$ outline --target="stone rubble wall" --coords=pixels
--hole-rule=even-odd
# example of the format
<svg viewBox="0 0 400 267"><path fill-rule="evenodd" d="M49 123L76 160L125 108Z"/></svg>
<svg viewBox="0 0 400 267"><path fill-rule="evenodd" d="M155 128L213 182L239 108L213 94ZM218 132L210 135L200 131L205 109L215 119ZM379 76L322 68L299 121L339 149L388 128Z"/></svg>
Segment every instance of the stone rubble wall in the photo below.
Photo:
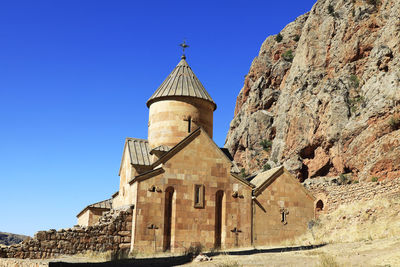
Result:
<svg viewBox="0 0 400 267"><path fill-rule="evenodd" d="M16 258L10 259L6 259L2 258L4 259L0 259L0 267L45 267L49 266L49 260L30 260L24 259L26 260L20 259L14 259Z"/></svg>
<svg viewBox="0 0 400 267"><path fill-rule="evenodd" d="M132 209L125 209L127 210L111 211L105 214L96 225L86 227L76 226L72 228L58 230L40 231L36 233L34 237L26 240L19 244L6 247L0 248L0 258L44 259L57 257L61 255L69 255L83 253L90 251L102 252L111 251L117 253L124 250L129 250L130 248L132 221Z"/></svg>
<svg viewBox="0 0 400 267"><path fill-rule="evenodd" d="M320 198L324 203L324 212L330 212L336 209L340 205L349 203L359 201L371 200L377 197L395 195L400 194L400 177L399 179L385 180L377 182L367 182L355 184L343 185L331 185L327 186L322 184L306 185L306 187L316 198L317 202Z"/></svg>

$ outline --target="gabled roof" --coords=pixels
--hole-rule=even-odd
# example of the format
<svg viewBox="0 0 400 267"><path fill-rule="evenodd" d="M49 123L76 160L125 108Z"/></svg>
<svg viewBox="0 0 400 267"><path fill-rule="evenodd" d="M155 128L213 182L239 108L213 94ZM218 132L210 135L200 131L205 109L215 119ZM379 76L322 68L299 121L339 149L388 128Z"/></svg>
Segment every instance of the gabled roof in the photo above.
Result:
<svg viewBox="0 0 400 267"><path fill-rule="evenodd" d="M194 140L198 136L204 131L201 127L199 127L192 132L177 144L164 153L160 158L151 165L151 170L148 171L136 176L128 182L131 184L135 182L135 181L144 180L152 177L164 172L164 171L160 165L166 162ZM238 168L235 162L231 160L231 157L229 153L226 149L219 148L211 138L206 133L205 135L211 142L215 147L217 152L225 159L232 164L231 173L232 176L250 187L255 187L244 179L243 179L236 174L238 169Z"/></svg>
<svg viewBox="0 0 400 267"><path fill-rule="evenodd" d="M282 166L280 166L261 173L260 173L253 178L253 179L249 182L255 186L254 191L254 196L258 196L261 192L271 184L279 177L284 173L288 174L288 175L293 178L290 178L298 182L299 189L304 192L307 196L314 200L315 200L314 196L299 183L295 177L291 174Z"/></svg>
<svg viewBox="0 0 400 267"><path fill-rule="evenodd" d="M150 154L150 150L149 145L147 140L142 139L130 138L126 138L126 140L128 147L130 156L131 164L136 165L149 166L151 165Z"/></svg>
<svg viewBox="0 0 400 267"><path fill-rule="evenodd" d="M153 163L152 167L154 168L162 163L164 163L174 156L174 155L180 151L190 143L198 136L200 135L203 130L204 132L203 128L199 127L191 133L180 142L163 155L160 159ZM209 136L210 135L206 134L205 135L216 149L217 152L220 153L221 157L226 159L226 160L232 164L231 167L231 175L236 179L237 179L243 183L250 187L254 187L249 182L244 179L243 179L236 174L238 168L235 162L231 160L232 156L230 155L229 151L226 150L218 147L215 143Z"/></svg>
<svg viewBox="0 0 400 267"><path fill-rule="evenodd" d="M220 148L221 151L232 161L233 161L233 157L232 156L227 148L222 148L224 147Z"/></svg>
<svg viewBox="0 0 400 267"><path fill-rule="evenodd" d="M194 73L186 61L186 57L183 55L181 60L178 64L150 98L147 102L148 107L154 102L160 99L174 97L192 97L206 100L210 102L214 105L214 111L216 108L216 104L206 90Z"/></svg>
<svg viewBox="0 0 400 267"><path fill-rule="evenodd" d="M119 176L121 171L124 160L126 150L128 150L129 160L130 164L140 166L150 166L151 164L151 158L149 145L147 140L143 139L131 138L127 137L125 141L124 148L119 171Z"/></svg>
<svg viewBox="0 0 400 267"><path fill-rule="evenodd" d="M108 210L112 209L112 199L109 199L94 203L85 207L77 216L78 217L86 211L86 210L91 209L101 209Z"/></svg>
<svg viewBox="0 0 400 267"><path fill-rule="evenodd" d="M238 173L240 172L239 168L234 160L232 156L227 148L220 148L221 151L230 159L232 163L231 172L234 173Z"/></svg>
<svg viewBox="0 0 400 267"><path fill-rule="evenodd" d="M152 164L152 168L156 167L160 164L164 163L174 156L177 153L185 147L195 139L204 130L202 127L199 127L196 129L183 139L177 144L168 151L161 157L155 162ZM222 149L217 146L214 141L210 138L208 134L204 134L211 142L215 147L220 155L228 161L233 165L234 164L231 160L225 153Z"/></svg>
<svg viewBox="0 0 400 267"><path fill-rule="evenodd" d="M245 179L239 176L237 173L231 172L231 176L241 182L250 187L254 189L254 185L249 182Z"/></svg>
<svg viewBox="0 0 400 267"><path fill-rule="evenodd" d="M154 168L163 163L164 163L174 156L177 153L181 150L199 135L200 135L202 129L203 128L199 127L197 129L192 132L173 147L161 157L156 161L152 164L152 168Z"/></svg>
<svg viewBox="0 0 400 267"><path fill-rule="evenodd" d="M137 181L147 180L145 179L147 179L163 173L165 172L163 168L161 167L157 168L156 168L153 170L148 171L144 173L140 174L136 176L132 179L129 182L130 185Z"/></svg>
<svg viewBox="0 0 400 267"><path fill-rule="evenodd" d="M283 172L283 166L279 167L277 167L264 172L260 173L253 178L250 182L256 187L256 190L260 188L263 184L273 179Z"/></svg>

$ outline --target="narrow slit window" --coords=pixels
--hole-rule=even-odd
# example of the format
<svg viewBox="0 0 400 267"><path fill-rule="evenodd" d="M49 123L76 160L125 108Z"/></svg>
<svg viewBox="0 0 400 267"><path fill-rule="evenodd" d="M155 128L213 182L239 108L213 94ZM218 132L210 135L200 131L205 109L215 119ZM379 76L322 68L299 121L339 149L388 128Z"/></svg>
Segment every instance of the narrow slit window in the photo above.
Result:
<svg viewBox="0 0 400 267"><path fill-rule="evenodd" d="M190 116L188 119L188 133L192 132L191 131L191 125L192 121Z"/></svg>
<svg viewBox="0 0 400 267"><path fill-rule="evenodd" d="M200 187L198 186L196 186L195 198L195 202L197 206L200 202Z"/></svg>
<svg viewBox="0 0 400 267"><path fill-rule="evenodd" d="M196 184L194 187L194 207L197 208L203 208L204 206L204 187L205 186Z"/></svg>

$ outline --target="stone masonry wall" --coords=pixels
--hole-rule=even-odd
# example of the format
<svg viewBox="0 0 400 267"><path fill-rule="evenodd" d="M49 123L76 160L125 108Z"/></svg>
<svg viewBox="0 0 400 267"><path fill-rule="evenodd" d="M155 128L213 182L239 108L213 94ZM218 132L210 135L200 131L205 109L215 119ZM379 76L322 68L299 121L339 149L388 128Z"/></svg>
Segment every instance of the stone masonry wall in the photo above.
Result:
<svg viewBox="0 0 400 267"><path fill-rule="evenodd" d="M307 232L307 223L314 218L314 200L304 191L299 188L301 186L298 182L292 175L285 171L268 186L257 198L254 206L253 214L254 226L253 231L254 235L253 240L255 246L275 245L280 244L285 240L290 240ZM285 211L285 218L282 223L282 212Z"/></svg>
<svg viewBox="0 0 400 267"><path fill-rule="evenodd" d="M19 244L6 247L0 248L0 258L22 258L39 259L52 258L65 254L71 255L88 251L94 251L101 252L112 251L117 253L123 250L130 250L132 219L132 209L118 211L111 211L104 215L96 225L87 227L75 226L72 228L58 230L40 231L36 233L34 237L26 240Z"/></svg>
<svg viewBox="0 0 400 267"><path fill-rule="evenodd" d="M40 259L42 260L35 259L31 260L23 259L17 259L13 258L7 259L4 258L0 259L0 267L48 267L49 265L49 261L51 260L46 260Z"/></svg>
<svg viewBox="0 0 400 267"><path fill-rule="evenodd" d="M199 135L163 165L164 173L139 182L135 221L137 230L135 234L134 247L136 251L151 253L164 250L169 241L164 235L165 220L166 214L165 210L167 198L165 192L173 187L173 192L171 215L171 238L170 244L172 253L181 253L190 248L200 244L205 249L212 249L216 244L217 239L215 234L217 195L217 191L223 191L224 196L222 201L220 217L221 221L221 232L220 237L222 249L237 247L251 247L251 188L231 175L231 164L214 144L205 131L201 130ZM195 185L202 185L204 189L202 206L197 208L194 203ZM150 192L149 188L154 186L159 187L161 192ZM236 190L241 197L232 196ZM240 234L236 234L234 229L240 230Z"/></svg>
<svg viewBox="0 0 400 267"><path fill-rule="evenodd" d="M305 187L317 198L317 202L320 198L324 203L324 212L330 212L334 210L342 204L350 203L356 201L370 200L376 197L381 196L386 196L391 195L400 194L400 177L399 179L387 180L376 182L367 182L355 184L345 185L333 185L327 186L322 184L310 185Z"/></svg>

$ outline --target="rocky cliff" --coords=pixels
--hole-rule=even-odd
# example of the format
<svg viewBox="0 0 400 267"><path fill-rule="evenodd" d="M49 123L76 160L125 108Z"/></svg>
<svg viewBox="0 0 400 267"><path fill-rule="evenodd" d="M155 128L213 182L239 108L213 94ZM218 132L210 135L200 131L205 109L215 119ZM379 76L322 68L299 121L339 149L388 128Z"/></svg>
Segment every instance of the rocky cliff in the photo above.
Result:
<svg viewBox="0 0 400 267"><path fill-rule="evenodd" d="M283 164L289 170L302 180L319 176L328 176L351 172L356 179L366 180L375 177L383 179L400 177L400 1L392 0L318 0L309 13L301 16L284 28L278 35L268 37L262 45L259 54L253 61L237 99L234 117L231 123L225 144L240 166L250 172Z"/></svg>

